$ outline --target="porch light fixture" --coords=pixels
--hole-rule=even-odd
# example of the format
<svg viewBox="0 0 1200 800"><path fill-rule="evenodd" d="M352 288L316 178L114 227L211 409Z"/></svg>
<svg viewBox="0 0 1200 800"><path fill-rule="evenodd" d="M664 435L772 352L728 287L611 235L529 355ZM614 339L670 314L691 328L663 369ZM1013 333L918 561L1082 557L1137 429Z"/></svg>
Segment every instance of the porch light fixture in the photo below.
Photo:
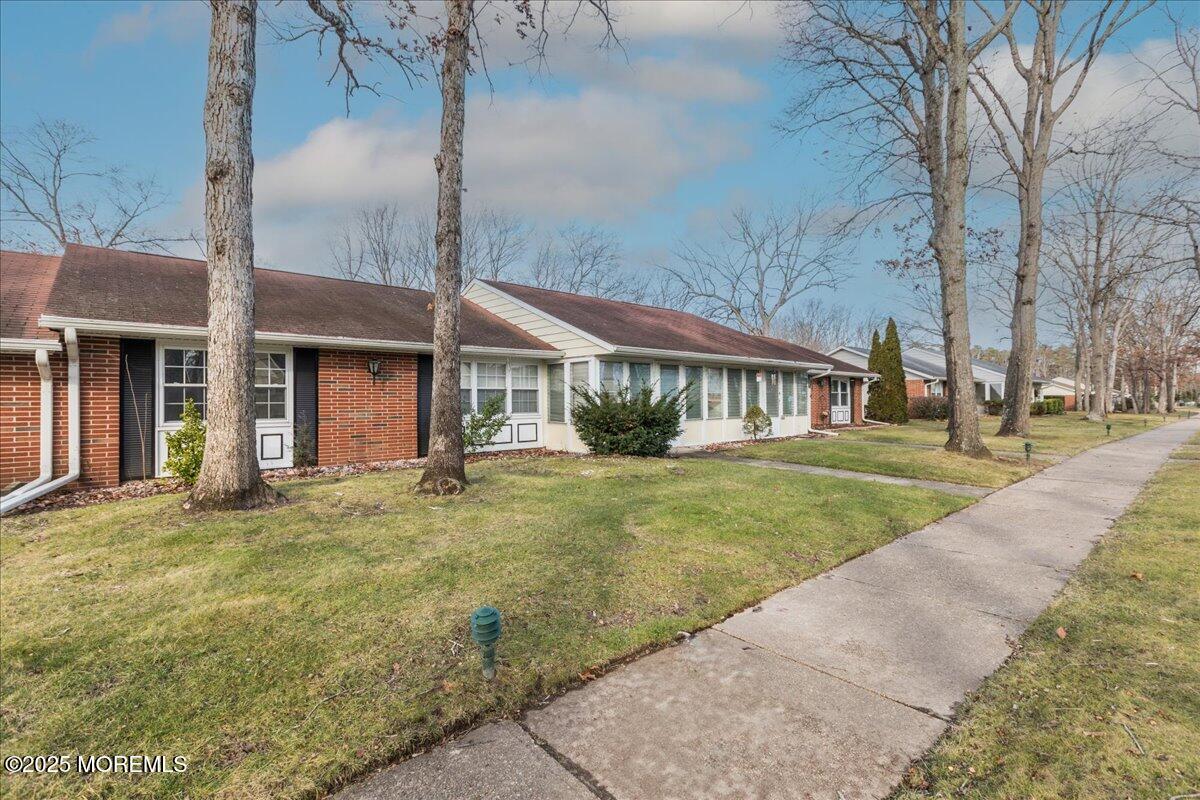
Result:
<svg viewBox="0 0 1200 800"><path fill-rule="evenodd" d="M499 611L491 606L483 606L472 612L470 619L471 638L481 647L482 669L485 679L492 680L495 675L495 643L501 636L501 616Z"/></svg>
<svg viewBox="0 0 1200 800"><path fill-rule="evenodd" d="M367 363L367 367L368 371L372 377L372 383L374 383L380 371L381 364L378 359L370 359Z"/></svg>

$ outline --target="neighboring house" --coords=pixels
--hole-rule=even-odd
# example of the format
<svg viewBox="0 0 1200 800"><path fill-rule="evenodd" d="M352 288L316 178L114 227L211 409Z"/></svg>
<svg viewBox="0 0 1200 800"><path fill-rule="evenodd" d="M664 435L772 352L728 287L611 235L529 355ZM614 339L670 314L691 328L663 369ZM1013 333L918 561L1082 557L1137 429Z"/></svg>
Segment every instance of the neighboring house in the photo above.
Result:
<svg viewBox="0 0 1200 800"><path fill-rule="evenodd" d="M1071 379L1059 376L1051 379L1041 386L1039 399L1054 398L1062 398L1064 402L1064 409L1068 411L1076 410L1076 393L1075 382Z"/></svg>
<svg viewBox="0 0 1200 800"><path fill-rule="evenodd" d="M207 271L203 261L70 244L61 257L0 251L0 409L0 489L30 481L102 486L164 474L167 432L178 429L185 398L206 409ZM865 370L776 339L747 335L690 314L519 286L475 281L461 304L463 410L478 408L490 397L503 396L510 420L488 449L554 448L584 451L570 424L570 386L651 385L660 391L689 384L681 446L742 439L741 418L747 405L758 403L773 417L773 436L861 422ZM429 292L267 269L255 270L257 445L262 468L292 466L296 435L307 436L319 466L424 456L428 441L432 375L432 296Z"/></svg>
<svg viewBox="0 0 1200 800"><path fill-rule="evenodd" d="M944 353L940 350L913 347L904 349L901 356L905 372L907 396L911 398L927 396L945 396L947 384ZM976 399L979 403L1002 400L1004 395L1005 366L972 358L972 369ZM869 349L844 345L831 351L829 355L864 368L868 361ZM1033 377L1033 399L1041 399L1041 388L1049 382L1045 378Z"/></svg>
<svg viewBox="0 0 1200 800"><path fill-rule="evenodd" d="M662 392L690 384L679 447L745 439L741 421L747 407L757 403L773 419L772 436L803 434L810 429L862 423L863 380L872 376L866 370L782 340L746 334L690 313L496 281L474 280L465 288L464 297L564 351L563 361L551 367L551 386L564 386L562 395L554 388L547 420L547 446L574 451L585 450L570 423L569 386L585 382L591 386L650 385Z"/></svg>

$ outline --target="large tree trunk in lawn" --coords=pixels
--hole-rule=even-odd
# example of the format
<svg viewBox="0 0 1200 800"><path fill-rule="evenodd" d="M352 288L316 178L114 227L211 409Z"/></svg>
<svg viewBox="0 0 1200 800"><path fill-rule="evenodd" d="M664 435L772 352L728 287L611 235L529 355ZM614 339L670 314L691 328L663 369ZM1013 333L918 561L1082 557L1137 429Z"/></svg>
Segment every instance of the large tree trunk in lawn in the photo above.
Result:
<svg viewBox="0 0 1200 800"><path fill-rule="evenodd" d="M254 292L252 210L253 157L251 147L252 102L255 83L256 0L218 0L212 3L208 85L204 113L204 127L206 139L205 196L209 298L207 384L207 435L202 469L185 505L192 510L246 509L275 503L281 498L260 476L256 450L254 386Z"/></svg>
<svg viewBox="0 0 1200 800"><path fill-rule="evenodd" d="M1088 410L1087 419L1093 421L1102 421L1106 418L1107 402L1107 362L1105 350L1106 345L1104 323L1097 304L1093 303L1090 313L1090 321L1089 325L1091 336L1090 359L1090 371L1095 388L1095 401Z"/></svg>
<svg viewBox="0 0 1200 800"><path fill-rule="evenodd" d="M442 75L442 95L443 105L440 152L435 160L438 177L438 189L434 315L434 361L429 448L425 470L417 487L420 492L440 495L461 493L466 485L460 393L460 343L459 330L462 247L462 172L465 117L465 83L468 64L468 38L472 0L445 0L447 26Z"/></svg>
<svg viewBox="0 0 1200 800"><path fill-rule="evenodd" d="M1011 348L1005 379L1003 415L998 435L1028 437L1030 430L1030 405L1032 401L1033 360L1037 345L1036 303L1043 229L1042 199L1045 167L1050 139L1048 134L1039 141L1030 163L1025 166L1024 186L1018 191L1022 232L1018 246L1017 265L1012 316L1010 324ZM1103 349L1093 347L1093 359Z"/></svg>
<svg viewBox="0 0 1200 800"><path fill-rule="evenodd" d="M991 453L982 442L971 367L966 278L965 233L965 205L969 169L967 131L967 77L968 63L965 40L965 6L963 0L952 0L948 17L946 66L948 99L946 110L945 168L940 180L932 174L934 228L930 243L938 260L942 299L943 331L949 389L950 423L946 449L978 457L990 457ZM926 89L926 117L941 114L940 104ZM927 131L941 131L941 120L927 119ZM931 147L930 152L940 152L940 148Z"/></svg>

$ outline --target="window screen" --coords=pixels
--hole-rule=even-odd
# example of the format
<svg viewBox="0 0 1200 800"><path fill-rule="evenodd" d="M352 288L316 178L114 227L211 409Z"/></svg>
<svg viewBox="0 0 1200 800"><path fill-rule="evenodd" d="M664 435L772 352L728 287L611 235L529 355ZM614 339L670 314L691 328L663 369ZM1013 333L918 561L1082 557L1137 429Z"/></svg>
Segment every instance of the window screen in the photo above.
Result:
<svg viewBox="0 0 1200 800"><path fill-rule="evenodd" d="M550 364L548 368L548 422L565 423L565 367L561 364Z"/></svg>
<svg viewBox="0 0 1200 800"><path fill-rule="evenodd" d="M686 419L691 420L702 420L703 386L702 388L703 370L699 367L689 366L684 369L687 382L686 401Z"/></svg>
<svg viewBox="0 0 1200 800"><path fill-rule="evenodd" d="M741 407L742 395L742 383L743 373L741 369L727 369L727 402L728 416L731 418L740 418L744 415Z"/></svg>

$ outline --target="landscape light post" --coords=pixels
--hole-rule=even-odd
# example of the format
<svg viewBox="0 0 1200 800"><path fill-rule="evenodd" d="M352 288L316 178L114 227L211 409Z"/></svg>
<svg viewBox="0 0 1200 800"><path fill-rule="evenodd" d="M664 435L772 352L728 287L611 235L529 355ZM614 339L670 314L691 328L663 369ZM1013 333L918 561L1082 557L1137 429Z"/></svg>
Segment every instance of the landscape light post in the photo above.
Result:
<svg viewBox="0 0 1200 800"><path fill-rule="evenodd" d="M491 606L482 606L473 612L470 619L471 637L481 648L483 676L488 680L492 680L495 675L495 643L501 636L501 616L499 611Z"/></svg>

